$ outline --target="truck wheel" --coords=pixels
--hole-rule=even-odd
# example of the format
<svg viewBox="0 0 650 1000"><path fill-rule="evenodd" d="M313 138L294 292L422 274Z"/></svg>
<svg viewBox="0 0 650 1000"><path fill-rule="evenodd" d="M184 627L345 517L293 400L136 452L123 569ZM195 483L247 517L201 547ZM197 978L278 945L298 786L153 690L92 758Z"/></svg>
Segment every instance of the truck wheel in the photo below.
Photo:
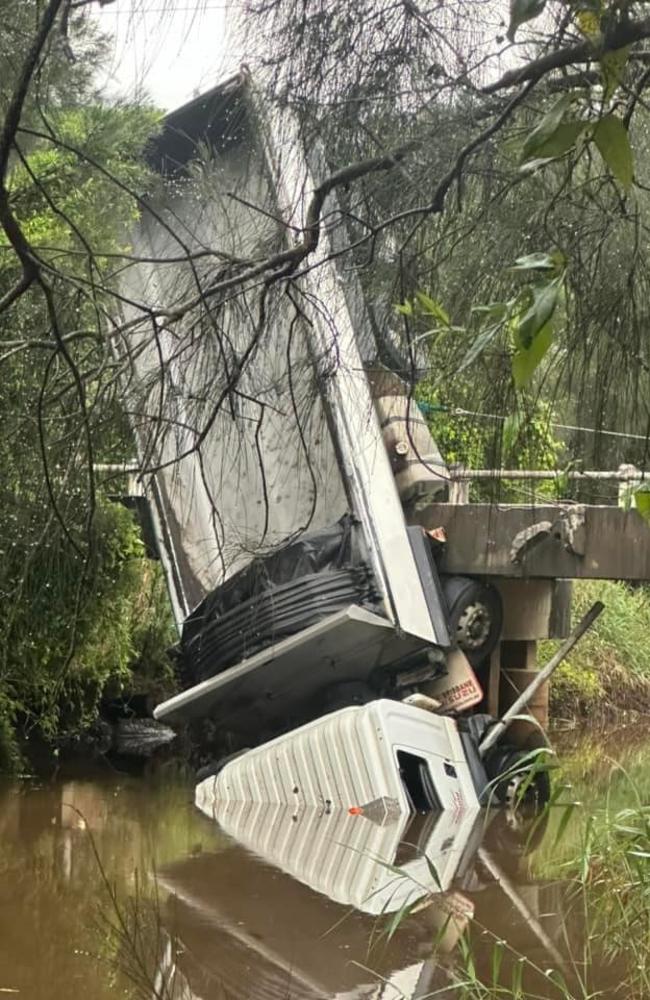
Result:
<svg viewBox="0 0 650 1000"><path fill-rule="evenodd" d="M545 768L534 769L534 763L528 753L507 744L498 746L491 751L485 761L486 772L493 782L496 797L507 809L515 811L521 807L531 809L540 809L548 803L551 793L549 771Z"/></svg>
<svg viewBox="0 0 650 1000"><path fill-rule="evenodd" d="M503 614L501 598L497 590L492 585L466 577L458 576L442 577L443 590L448 608L448 618L451 638L465 654L472 666L476 666L492 652L499 638L502 626Z"/></svg>

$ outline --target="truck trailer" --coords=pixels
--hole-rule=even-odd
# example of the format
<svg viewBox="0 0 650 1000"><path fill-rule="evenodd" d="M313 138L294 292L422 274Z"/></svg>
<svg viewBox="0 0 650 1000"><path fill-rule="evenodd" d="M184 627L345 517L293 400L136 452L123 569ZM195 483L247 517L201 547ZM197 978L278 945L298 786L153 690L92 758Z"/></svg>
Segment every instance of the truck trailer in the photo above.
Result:
<svg viewBox="0 0 650 1000"><path fill-rule="evenodd" d="M212 795L267 801L364 809L374 802L399 811L470 807L494 797L508 801L525 752L545 742L533 726L524 745L500 741L487 757L478 750L493 721L486 711L486 687L491 655L502 635L504 611L499 590L488 577L444 572L446 531L416 523L418 508L446 500L450 475L414 398L417 361L403 357L390 313L379 317L371 311L353 272L340 267L335 237L323 230L304 274L218 291L236 282L238 261L255 258L262 248L282 247L304 228L309 199L326 169L322 156L304 150L262 117L245 80L239 75L169 115L148 153L160 182L144 204L132 239L135 262L122 274L123 329L129 329L129 345L133 374L125 391L160 554L179 632L175 657L182 690L155 708L155 717L168 723L209 718L219 750L206 776ZM529 793L543 796L548 783L541 778L530 783ZM153 323L141 303L154 301L160 320ZM337 212L335 193L329 193L327 212Z"/></svg>

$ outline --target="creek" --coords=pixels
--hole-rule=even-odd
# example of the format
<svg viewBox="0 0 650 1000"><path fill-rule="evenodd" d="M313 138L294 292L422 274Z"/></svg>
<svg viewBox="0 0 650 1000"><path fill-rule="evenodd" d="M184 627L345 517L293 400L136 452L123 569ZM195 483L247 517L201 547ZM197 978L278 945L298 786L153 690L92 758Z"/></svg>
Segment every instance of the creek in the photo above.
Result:
<svg viewBox="0 0 650 1000"><path fill-rule="evenodd" d="M511 984L518 964L535 971L525 996L586 996L594 978L602 996L615 997L623 977L618 958L586 950L589 934L567 862L584 836L587 815L603 807L603 797L622 810L633 793L649 801L650 747L646 733L625 730L576 739L562 751L562 775L574 785L564 798L582 803L570 812L556 804L542 822L524 821L501 812L462 819L427 816L381 826L362 816L290 816L278 809L232 810L221 827L193 807L191 780L168 763L140 777L78 768L47 781L30 779L0 785L0 994L27 1000L107 1000L112 997L199 1000L258 998L375 997L484 996L473 986L458 990L458 976L485 980L497 974ZM556 990L552 970L560 970L572 993Z"/></svg>

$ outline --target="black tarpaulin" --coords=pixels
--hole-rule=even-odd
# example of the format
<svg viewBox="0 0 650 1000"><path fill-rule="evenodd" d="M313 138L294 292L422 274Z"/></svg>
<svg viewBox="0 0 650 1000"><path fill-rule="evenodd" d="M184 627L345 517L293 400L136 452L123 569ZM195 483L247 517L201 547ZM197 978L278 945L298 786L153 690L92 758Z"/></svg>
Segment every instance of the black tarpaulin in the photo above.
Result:
<svg viewBox="0 0 650 1000"><path fill-rule="evenodd" d="M353 604L379 611L380 599L368 561L361 528L348 514L335 524L309 533L267 557L253 559L252 563L206 597L186 621L183 629L181 663L184 682L189 686L207 678Z"/></svg>

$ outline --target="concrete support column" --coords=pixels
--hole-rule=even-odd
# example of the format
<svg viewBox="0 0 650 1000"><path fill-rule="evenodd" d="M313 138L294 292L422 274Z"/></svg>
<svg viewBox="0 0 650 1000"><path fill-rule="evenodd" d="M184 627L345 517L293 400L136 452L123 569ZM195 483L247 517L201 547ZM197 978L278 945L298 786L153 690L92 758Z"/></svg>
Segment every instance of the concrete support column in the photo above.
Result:
<svg viewBox="0 0 650 1000"><path fill-rule="evenodd" d="M567 581L500 579L493 581L501 593L504 610L504 618L501 640L493 656L491 664L488 702L490 714L495 714L493 702L498 701L498 715L503 714L535 677L537 670L537 641L546 638L558 638L567 636L570 626L571 584ZM545 728L549 720L549 685L545 684L536 693L529 706L529 711Z"/></svg>

